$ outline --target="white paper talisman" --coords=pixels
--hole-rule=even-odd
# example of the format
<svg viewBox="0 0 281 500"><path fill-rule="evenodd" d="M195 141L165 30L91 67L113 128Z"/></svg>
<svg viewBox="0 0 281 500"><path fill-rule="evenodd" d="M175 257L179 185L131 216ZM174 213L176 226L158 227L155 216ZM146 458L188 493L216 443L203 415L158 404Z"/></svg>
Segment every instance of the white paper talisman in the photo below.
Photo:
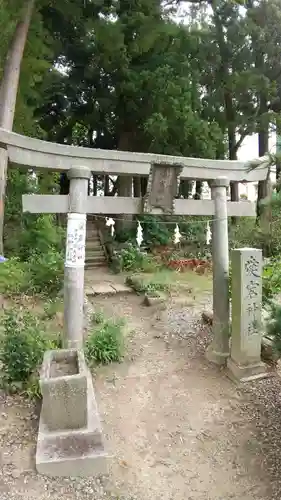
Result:
<svg viewBox="0 0 281 500"><path fill-rule="evenodd" d="M66 250L65 267L83 267L85 263L85 251L86 229L86 214L70 213L68 216L67 227Z"/></svg>

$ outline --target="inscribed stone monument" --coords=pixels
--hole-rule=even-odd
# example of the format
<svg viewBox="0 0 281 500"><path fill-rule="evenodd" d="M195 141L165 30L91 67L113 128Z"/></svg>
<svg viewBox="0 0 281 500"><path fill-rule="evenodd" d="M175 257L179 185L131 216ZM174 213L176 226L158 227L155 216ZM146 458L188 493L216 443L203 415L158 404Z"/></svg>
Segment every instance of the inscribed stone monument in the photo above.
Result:
<svg viewBox="0 0 281 500"><path fill-rule="evenodd" d="M232 250L232 334L231 355L227 362L228 372L231 377L241 382L263 377L267 375L266 367L261 361L261 351L262 329L261 315L262 309L262 251L257 249L244 248Z"/></svg>
<svg viewBox="0 0 281 500"><path fill-rule="evenodd" d="M183 167L179 165L169 165L153 163L151 166L147 186L147 193L144 200L144 212L153 213L162 213L172 214L174 211L174 199L177 197L180 180L180 175Z"/></svg>

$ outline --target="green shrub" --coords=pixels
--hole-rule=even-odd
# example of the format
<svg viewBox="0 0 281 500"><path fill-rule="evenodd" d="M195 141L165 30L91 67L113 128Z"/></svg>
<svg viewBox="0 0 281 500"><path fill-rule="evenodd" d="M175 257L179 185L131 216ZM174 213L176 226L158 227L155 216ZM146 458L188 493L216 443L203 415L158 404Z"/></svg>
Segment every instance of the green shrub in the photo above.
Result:
<svg viewBox="0 0 281 500"><path fill-rule="evenodd" d="M54 250L48 252L40 255L36 254L32 255L28 262L30 278L30 292L49 296L56 296L63 286L64 268L64 262L62 254Z"/></svg>
<svg viewBox="0 0 281 500"><path fill-rule="evenodd" d="M271 302L274 296L281 292L281 261L274 259L264 266L263 270L262 291L263 297L263 301L265 304Z"/></svg>
<svg viewBox="0 0 281 500"><path fill-rule="evenodd" d="M29 279L28 264L21 262L16 258L12 258L4 262L0 263L0 293L7 296L11 296L18 295L26 291L29 285Z"/></svg>
<svg viewBox="0 0 281 500"><path fill-rule="evenodd" d="M34 254L41 255L50 253L51 248L56 253L61 252L64 245L65 231L57 225L56 220L54 215L33 215L29 214L28 218L24 219L24 230L20 237L19 257L23 260L29 260L30 256Z"/></svg>
<svg viewBox="0 0 281 500"><path fill-rule="evenodd" d="M62 288L63 284L64 264L62 254L51 249L48 253L42 254L33 254L27 262L20 262L17 258L12 258L0 264L0 293L9 296L15 296L23 293L27 295L35 294L52 297L56 295Z"/></svg>
<svg viewBox="0 0 281 500"><path fill-rule="evenodd" d="M108 320L102 322L88 337L85 344L85 355L87 360L90 365L94 363L103 364L108 364L112 362L120 362L124 353L124 341L123 332L124 322L120 320L116 321Z"/></svg>
<svg viewBox="0 0 281 500"><path fill-rule="evenodd" d="M272 339L273 341L273 346L276 351L280 353L281 351L281 306L277 305L274 305L273 307L272 305L270 317L267 323L267 332Z"/></svg>
<svg viewBox="0 0 281 500"><path fill-rule="evenodd" d="M169 287L167 283L159 281L157 281L157 275L155 279L147 280L138 276L128 276L126 279L126 284L132 288L136 293L149 295L154 297L159 295L159 292L168 291Z"/></svg>
<svg viewBox="0 0 281 500"><path fill-rule="evenodd" d="M91 318L91 322L94 326L96 324L100 324L104 323L105 320L104 315L102 311L94 311Z"/></svg>
<svg viewBox="0 0 281 500"><path fill-rule="evenodd" d="M154 258L132 244L130 243L123 248L119 251L115 253L115 258L113 264L115 272L126 271L137 271L151 272L155 270L158 265Z"/></svg>
<svg viewBox="0 0 281 500"><path fill-rule="evenodd" d="M51 319L55 317L57 313L61 310L62 306L62 300L60 299L51 299L47 301L44 306L44 314L43 318L46 319Z"/></svg>
<svg viewBox="0 0 281 500"><path fill-rule="evenodd" d="M13 391L19 390L23 391L28 387L36 386L35 382L38 377L37 370L42 361L44 352L49 349L53 349L57 347L57 342L48 335L44 329L43 325L38 317L28 311L9 309L4 312L4 321L3 319L4 332L1 338L0 351L0 359L2 375L2 381L5 387Z"/></svg>
<svg viewBox="0 0 281 500"><path fill-rule="evenodd" d="M262 229L256 219L248 217L243 218L239 218L237 225L233 226L230 223L229 228L230 248L250 247L257 248L262 248L264 256L271 257L277 257L281 252L281 218L279 215L275 215L272 219L268 233L263 233Z"/></svg>
<svg viewBox="0 0 281 500"><path fill-rule="evenodd" d="M256 248L262 248L262 234L259 225L257 225L255 218L249 217L240 217L236 225L229 224L229 248L231 249L247 247Z"/></svg>

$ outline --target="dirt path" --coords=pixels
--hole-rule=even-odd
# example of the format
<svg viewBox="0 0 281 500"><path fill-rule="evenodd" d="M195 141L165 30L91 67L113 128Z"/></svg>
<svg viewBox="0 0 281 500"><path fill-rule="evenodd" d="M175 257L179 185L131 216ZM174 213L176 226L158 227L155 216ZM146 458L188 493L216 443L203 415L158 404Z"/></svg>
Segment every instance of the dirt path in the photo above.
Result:
<svg viewBox="0 0 281 500"><path fill-rule="evenodd" d="M140 306L140 299L132 297L128 303L127 298L111 300L110 307L104 302L105 312L113 315L122 313L128 317L135 332L133 336L130 351L134 361L116 367L113 374L112 367L100 370L96 380L96 386L110 450L114 458L112 462L112 480L124 493L130 491L135 499L164 499L223 500L234 499L249 500L269 498L267 481L261 475L261 459L258 446L253 436L254 430L251 421L240 409L245 397L238 393L230 381L204 360L205 340L204 332L198 336L197 322L191 321L195 310L191 307L184 310L180 307L161 314L153 314L151 309ZM190 321L189 331L183 331L186 318ZM198 313L198 302L195 309Z"/></svg>
<svg viewBox="0 0 281 500"><path fill-rule="evenodd" d="M222 372L206 362L204 356L208 332L198 325L197 317L205 305L175 302L165 312L142 306L140 297L132 295L121 297L117 295L109 298L95 297L95 306L110 316L125 316L130 334L128 341L128 355L122 364L98 369L95 375L96 392L110 458L110 478L53 480L37 475L34 469L34 457L37 421L32 408L20 398L8 398L3 396L0 400L0 496L1 500L48 500L98 500L104 499L127 500L273 500L281 497L280 465L281 447L280 443L281 422L280 379L263 381L239 392Z"/></svg>

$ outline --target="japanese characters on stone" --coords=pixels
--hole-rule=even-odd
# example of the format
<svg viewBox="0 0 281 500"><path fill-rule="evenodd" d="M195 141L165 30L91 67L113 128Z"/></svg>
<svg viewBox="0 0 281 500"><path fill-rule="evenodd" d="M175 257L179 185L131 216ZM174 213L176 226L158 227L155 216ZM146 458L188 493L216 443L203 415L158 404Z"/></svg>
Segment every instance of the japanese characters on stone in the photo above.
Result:
<svg viewBox="0 0 281 500"><path fill-rule="evenodd" d="M260 325L261 298L260 285L260 265L258 260L253 256L251 256L246 260L244 268L246 285L246 290L245 303L244 305L248 322L247 330L248 336L254 335L258 332Z"/></svg>

